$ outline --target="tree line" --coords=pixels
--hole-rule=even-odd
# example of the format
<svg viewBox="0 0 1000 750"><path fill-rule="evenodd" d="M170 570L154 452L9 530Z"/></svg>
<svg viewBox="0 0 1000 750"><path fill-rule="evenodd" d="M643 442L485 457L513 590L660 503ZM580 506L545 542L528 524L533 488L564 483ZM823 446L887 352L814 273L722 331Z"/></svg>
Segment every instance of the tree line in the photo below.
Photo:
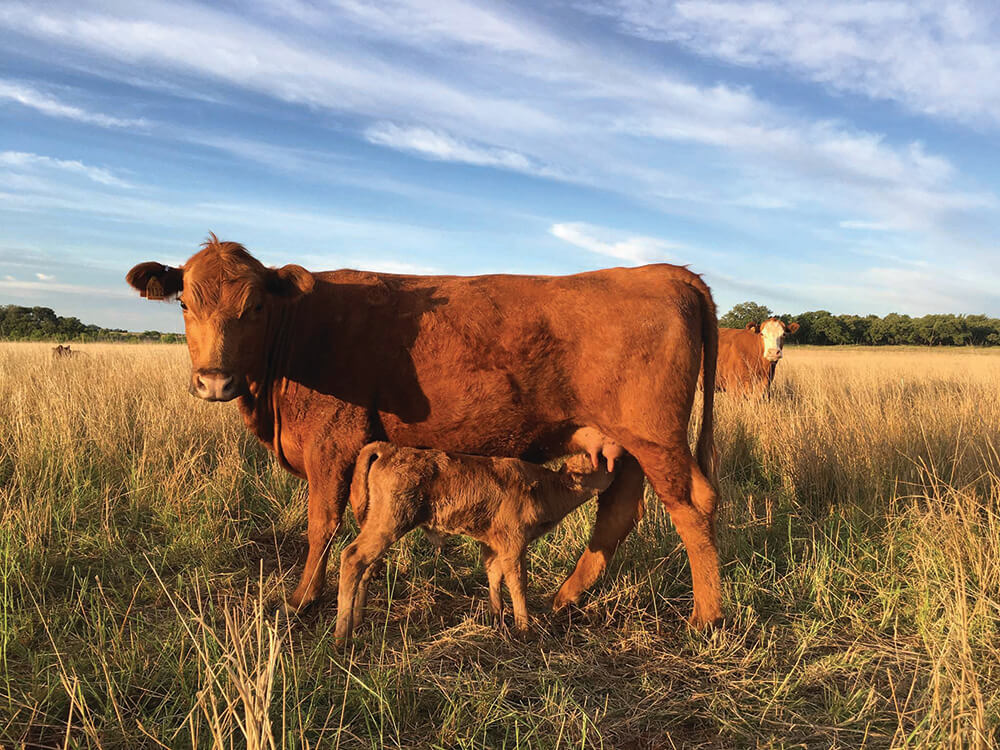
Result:
<svg viewBox="0 0 1000 750"><path fill-rule="evenodd" d="M791 340L796 343L818 345L878 345L989 346L1000 345L1000 319L981 315L934 314L917 317L893 313L883 316L834 315L827 311L820 310L791 315L776 316L788 323L797 322L800 328ZM122 342L155 341L167 343L184 342L184 335L150 330L139 333L82 323L78 318L59 316L49 307L0 306L0 339L20 341L86 342ZM718 320L721 327L742 328L749 322L759 323L775 314L765 306L748 300L735 306Z"/></svg>
<svg viewBox="0 0 1000 750"><path fill-rule="evenodd" d="M32 341L73 342L125 342L156 341L166 343L184 342L184 335L149 330L139 333L127 331L123 329L110 329L91 324L84 324L78 318L58 316L52 309L45 307L26 307L11 305L0 306L0 339L16 341Z"/></svg>
<svg viewBox="0 0 1000 750"><path fill-rule="evenodd" d="M793 343L816 345L876 345L991 346L1000 345L1000 318L993 318L983 315L930 314L918 317L894 313L882 317L874 315L861 316L844 314L836 315L824 310L777 316L766 306L750 301L736 305L718 321L721 327L741 328L750 322L758 323L770 317L779 317L787 323L797 322L800 328L790 339Z"/></svg>

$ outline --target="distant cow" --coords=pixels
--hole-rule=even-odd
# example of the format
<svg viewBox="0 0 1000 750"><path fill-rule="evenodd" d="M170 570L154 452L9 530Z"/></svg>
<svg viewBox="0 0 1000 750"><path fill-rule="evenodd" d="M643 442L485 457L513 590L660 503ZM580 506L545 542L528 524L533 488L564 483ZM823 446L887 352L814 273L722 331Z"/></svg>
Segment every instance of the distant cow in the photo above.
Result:
<svg viewBox="0 0 1000 750"><path fill-rule="evenodd" d="M797 323L785 324L778 318L769 318L759 325L750 322L744 329L720 328L718 362L716 385L718 390L760 396L767 394L774 376L778 361L783 357L784 336L795 333L799 327Z"/></svg>
<svg viewBox="0 0 1000 750"><path fill-rule="evenodd" d="M71 350L71 345L62 346L61 344L52 348L52 356L56 359L76 356L80 352Z"/></svg>
<svg viewBox="0 0 1000 750"><path fill-rule="evenodd" d="M286 602L289 611L300 611L317 600L325 585L328 551L348 500L351 473L360 448L373 440L541 462L587 448L572 441L580 428L594 428L621 448L615 479L600 497L593 537L554 601L556 609L574 602L595 581L642 514L644 473L669 511L688 552L694 591L693 625L701 626L721 619L721 591L714 528L715 516L713 406L718 329L711 292L699 276L684 268L665 264L603 270L562 277L498 275L476 277L395 275L348 270L314 273L296 265L268 269L237 243L221 242L214 236L181 268L146 261L129 270L127 282L151 300L180 298L192 367L190 391L209 402L237 399L246 424L288 470L308 480L308 556L299 586ZM695 461L688 443L688 428L700 370L707 385Z"/></svg>
<svg viewBox="0 0 1000 750"><path fill-rule="evenodd" d="M339 643L346 641L363 619L368 579L371 568L397 540L420 525L434 534L464 534L481 542L489 584L490 609L496 625L502 621L501 579L510 591L516 629L525 631L529 624L526 602L526 553L529 543L557 525L568 513L610 486L613 475L601 464L597 469L583 453L570 458L559 472L517 459L484 457L434 450L403 447L377 441L361 450L354 472L349 502L362 528L355 541L343 551L341 559L336 636Z"/></svg>

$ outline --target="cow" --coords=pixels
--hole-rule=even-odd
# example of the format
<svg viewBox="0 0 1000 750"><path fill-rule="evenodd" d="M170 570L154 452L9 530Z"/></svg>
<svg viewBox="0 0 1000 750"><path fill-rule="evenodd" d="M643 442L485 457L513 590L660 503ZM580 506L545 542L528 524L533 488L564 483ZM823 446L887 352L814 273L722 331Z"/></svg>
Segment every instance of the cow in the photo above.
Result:
<svg viewBox="0 0 1000 750"><path fill-rule="evenodd" d="M782 320L772 317L760 324L748 323L744 329L719 328L718 360L716 386L717 390L761 397L769 394L778 361L783 357L784 336L796 333L799 327L795 322L786 325Z"/></svg>
<svg viewBox="0 0 1000 750"><path fill-rule="evenodd" d="M76 356L80 352L71 350L71 345L60 345L52 348L52 355L54 359L66 358Z"/></svg>
<svg viewBox="0 0 1000 750"><path fill-rule="evenodd" d="M502 624L501 580L506 584L511 597L516 629L523 634L530 628L526 602L526 554L529 543L552 529L568 514L612 483L611 468L593 464L593 457L582 453L570 457L559 472L518 459L485 457L427 449L404 447L377 441L363 448L356 462L349 501L361 528L357 538L342 552L335 637L339 646L345 643L363 619L368 579L373 566L397 540L421 525L433 535L464 534L480 542L489 584L489 599L494 625Z"/></svg>
<svg viewBox="0 0 1000 750"><path fill-rule="evenodd" d="M615 480L598 498L597 518L590 542L552 602L556 611L577 601L602 573L617 548L642 516L644 474L669 512L688 553L694 597L691 625L699 628L722 620L721 589L714 529L716 496L713 402L718 331L712 294L701 277L685 268L666 264L601 270L566 276L415 276L344 270L312 273L295 264L269 269L236 242L222 242L213 234L181 268L148 261L132 267L125 278L144 298L181 301L191 365L189 392L206 401L237 401L248 429L272 451L283 468L308 481L308 553L299 585L285 601L286 611L297 614L316 602L324 590L329 549L347 504L352 469L362 446L372 441L542 462L585 449L587 430L595 430L620 448ZM706 385L695 459L686 437L700 371Z"/></svg>

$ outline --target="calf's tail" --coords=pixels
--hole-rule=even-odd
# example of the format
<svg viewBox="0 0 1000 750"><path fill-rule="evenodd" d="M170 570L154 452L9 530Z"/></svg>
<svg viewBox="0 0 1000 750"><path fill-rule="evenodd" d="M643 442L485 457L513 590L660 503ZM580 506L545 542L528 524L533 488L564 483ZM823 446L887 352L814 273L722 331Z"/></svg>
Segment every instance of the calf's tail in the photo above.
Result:
<svg viewBox="0 0 1000 750"><path fill-rule="evenodd" d="M369 484L368 479L371 466L380 456L385 447L384 443L372 443L365 446L359 454L355 464L350 493L350 501L356 520L359 525L363 524L367 515L369 502Z"/></svg>

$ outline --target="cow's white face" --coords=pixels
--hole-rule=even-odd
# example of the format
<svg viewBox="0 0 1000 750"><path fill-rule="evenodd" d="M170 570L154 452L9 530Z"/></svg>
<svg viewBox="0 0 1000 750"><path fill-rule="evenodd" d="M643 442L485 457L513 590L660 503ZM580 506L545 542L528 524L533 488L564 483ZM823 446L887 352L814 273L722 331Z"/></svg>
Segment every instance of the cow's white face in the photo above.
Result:
<svg viewBox="0 0 1000 750"><path fill-rule="evenodd" d="M763 357L770 362L777 362L783 357L783 344L786 333L792 333L799 328L795 322L787 328L781 320L775 319L768 319L760 325L760 334L763 340Z"/></svg>
<svg viewBox="0 0 1000 750"><path fill-rule="evenodd" d="M784 327L780 321L768 320L762 324L760 331L763 340L764 356L765 359L772 362L777 362L783 355L782 351L784 334Z"/></svg>

